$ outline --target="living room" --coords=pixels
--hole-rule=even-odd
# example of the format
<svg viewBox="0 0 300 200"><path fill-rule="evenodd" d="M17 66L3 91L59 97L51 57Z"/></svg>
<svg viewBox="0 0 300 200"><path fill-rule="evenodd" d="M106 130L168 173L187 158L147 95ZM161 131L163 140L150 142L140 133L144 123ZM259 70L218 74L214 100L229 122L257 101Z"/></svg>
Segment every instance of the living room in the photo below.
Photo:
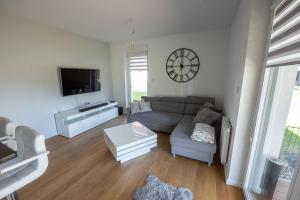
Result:
<svg viewBox="0 0 300 200"><path fill-rule="evenodd" d="M270 112L264 106L270 90L279 86L269 86L266 80L271 80L274 74L278 77L289 77L290 82L281 87L282 103L273 104L272 110L276 110L274 106L280 104L280 108L273 118L280 121L278 131L284 127L292 100L299 60L299 0L199 0L181 1L175 0L157 1L136 0L116 1L69 1L5 0L0 2L0 91L2 95L0 102L0 147L2 153L0 161L0 198L15 199L174 199L298 199L295 188L299 183L296 163L289 189L284 197L279 182L281 172L269 177L265 167L260 170L261 176L254 181L256 166L269 166L267 162L256 161L265 136L271 141L282 141L265 133L259 128L268 116L261 114ZM285 62L275 60L283 54L288 50L293 59ZM278 154L268 152L277 159L282 159L279 155L281 144L277 143ZM289 32L288 45L279 43L286 38ZM252 185L256 180L260 183L258 189ZM283 130L277 134L283 136ZM300 136L295 130L295 137ZM275 182L270 179L275 176ZM282 114L279 120L278 113Z"/></svg>

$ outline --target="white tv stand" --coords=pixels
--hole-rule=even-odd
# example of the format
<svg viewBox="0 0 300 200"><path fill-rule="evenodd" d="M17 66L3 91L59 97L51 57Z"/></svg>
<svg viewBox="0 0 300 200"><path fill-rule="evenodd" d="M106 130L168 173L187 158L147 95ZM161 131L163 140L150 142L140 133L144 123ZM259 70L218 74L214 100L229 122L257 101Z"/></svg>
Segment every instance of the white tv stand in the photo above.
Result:
<svg viewBox="0 0 300 200"><path fill-rule="evenodd" d="M104 123L108 121L117 117L118 117L118 109L116 106L119 104L116 102L107 102L108 104L100 107L91 109L83 112L79 112L79 109L73 109L61 112L55 114L55 118L57 130L58 134L66 137L71 138L84 132Z"/></svg>

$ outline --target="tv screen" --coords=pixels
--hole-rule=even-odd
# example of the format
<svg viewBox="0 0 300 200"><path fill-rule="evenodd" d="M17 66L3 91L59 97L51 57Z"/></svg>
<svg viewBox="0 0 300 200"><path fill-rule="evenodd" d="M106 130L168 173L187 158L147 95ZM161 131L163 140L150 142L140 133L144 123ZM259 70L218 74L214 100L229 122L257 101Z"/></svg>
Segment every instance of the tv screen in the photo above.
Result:
<svg viewBox="0 0 300 200"><path fill-rule="evenodd" d="M60 74L61 83L62 95L65 96L80 94L99 91L101 90L100 77L100 70L94 69L86 69L66 68L59 68Z"/></svg>

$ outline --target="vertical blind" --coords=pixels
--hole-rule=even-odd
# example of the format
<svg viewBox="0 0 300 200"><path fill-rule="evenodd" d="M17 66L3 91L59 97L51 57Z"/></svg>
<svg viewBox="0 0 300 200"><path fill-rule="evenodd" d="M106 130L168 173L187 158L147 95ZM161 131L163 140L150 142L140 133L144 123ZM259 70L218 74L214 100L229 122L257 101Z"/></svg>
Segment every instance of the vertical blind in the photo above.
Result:
<svg viewBox="0 0 300 200"><path fill-rule="evenodd" d="M292 65L300 65L300 0L284 0L275 10L273 22L272 26L271 39L269 47L266 67L276 67Z"/></svg>
<svg viewBox="0 0 300 200"><path fill-rule="evenodd" d="M128 53L128 61L129 69L132 70L147 70L148 60L147 56L147 52L139 52L137 53Z"/></svg>

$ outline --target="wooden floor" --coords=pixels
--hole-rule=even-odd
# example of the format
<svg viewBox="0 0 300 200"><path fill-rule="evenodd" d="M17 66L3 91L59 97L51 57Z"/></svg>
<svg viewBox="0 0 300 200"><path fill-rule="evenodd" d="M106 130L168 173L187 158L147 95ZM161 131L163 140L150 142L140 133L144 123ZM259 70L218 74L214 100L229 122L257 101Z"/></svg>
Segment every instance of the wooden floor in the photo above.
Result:
<svg viewBox="0 0 300 200"><path fill-rule="evenodd" d="M55 136L47 141L47 148L50 152L49 159L49 166L45 174L36 181L30 184L18 191L19 200L95 200L132 199L133 192L139 187L143 185L144 181L148 174L152 174L157 176L164 181L182 187L186 187L192 190L195 200L239 200L243 199L242 192L240 189L225 185L224 180L223 166L217 165L213 165L210 167L205 163L178 156L174 159L170 153L169 135L165 134L158 134L158 146L150 153L122 164L122 165L115 161L111 153L105 144L103 137L103 128L115 126L126 122L126 117L120 117L92 130L72 139L67 139L60 136Z"/></svg>

